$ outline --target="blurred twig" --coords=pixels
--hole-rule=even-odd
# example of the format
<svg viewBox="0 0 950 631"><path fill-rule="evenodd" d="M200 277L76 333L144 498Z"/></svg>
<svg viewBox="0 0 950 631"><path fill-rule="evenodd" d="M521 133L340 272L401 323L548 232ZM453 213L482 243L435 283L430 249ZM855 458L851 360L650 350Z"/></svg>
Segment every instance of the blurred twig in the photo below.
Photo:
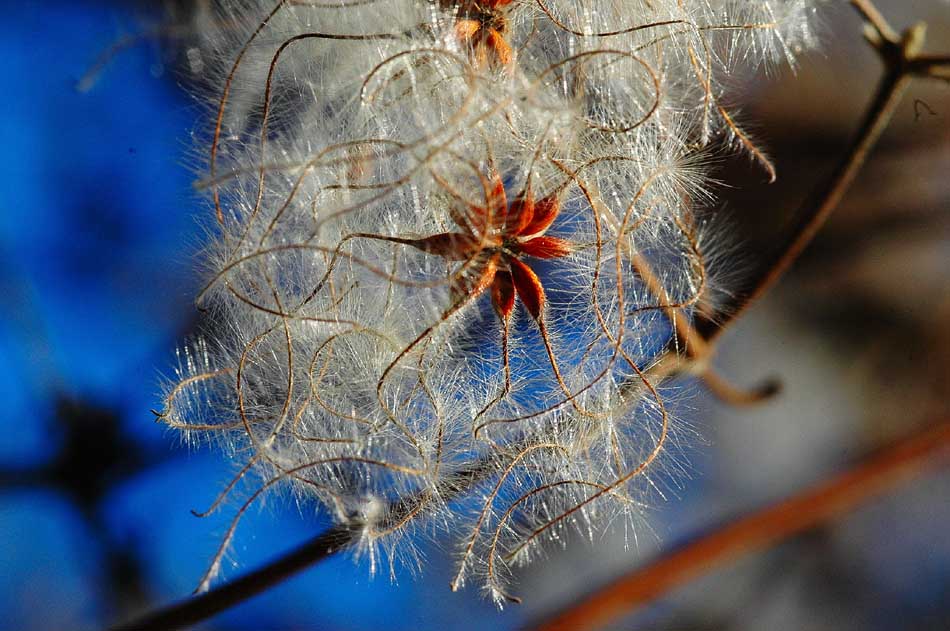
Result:
<svg viewBox="0 0 950 631"><path fill-rule="evenodd" d="M344 526L336 526L276 560L235 580L229 582L214 590L204 593L112 628L112 631L166 631L188 627L213 616L262 592L352 543L355 531Z"/></svg>
<svg viewBox="0 0 950 631"><path fill-rule="evenodd" d="M537 627L537 631L574 630L601 628L688 581L746 554L759 550L849 511L915 477L950 454L950 420L944 420L934 426L896 443L831 480L823 481L795 496L727 524L665 555L646 566L618 579Z"/></svg>
<svg viewBox="0 0 950 631"><path fill-rule="evenodd" d="M950 79L950 56L919 55L925 41L926 23L919 22L898 35L869 0L849 0L851 4L865 20L865 37L885 64L885 73L880 81L874 98L867 110L850 147L828 179L817 187L803 203L798 214L798 222L788 238L760 268L744 289L737 291L733 299L713 318L699 318L696 329L709 343L714 340L753 303L769 291L807 247L841 201L890 121L912 78Z"/></svg>
<svg viewBox="0 0 950 631"><path fill-rule="evenodd" d="M950 55L920 55L925 40L926 24L919 22L900 34L892 28L870 0L848 0L865 21L865 38L876 51L885 65L885 72L878 85L874 98L868 107L849 148L833 172L803 202L797 215L797 223L782 244L766 259L743 288L736 291L732 299L710 315L699 313L694 324L688 317L673 318L677 334L685 343L686 353L702 367L700 374L712 394L727 404L746 405L764 401L779 390L776 382L770 381L748 392L740 390L708 369L708 360L715 353L715 341L746 309L771 289L801 255L842 200L890 122L912 79L923 78L950 80Z"/></svg>

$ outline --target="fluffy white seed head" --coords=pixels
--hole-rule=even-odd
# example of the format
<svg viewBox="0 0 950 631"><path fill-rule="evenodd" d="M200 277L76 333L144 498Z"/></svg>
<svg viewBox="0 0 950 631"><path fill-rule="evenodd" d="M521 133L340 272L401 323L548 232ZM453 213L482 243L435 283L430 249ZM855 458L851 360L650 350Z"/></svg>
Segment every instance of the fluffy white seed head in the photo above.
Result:
<svg viewBox="0 0 950 631"><path fill-rule="evenodd" d="M636 518L670 435L672 420L650 371L673 338L673 323L710 298L713 277L698 211L712 201L702 163L716 140L732 142L769 164L728 111L723 79L754 62L788 58L812 40L808 19L813 3L796 0L504 0L250 1L224 3L197 26L198 54L213 104L207 181L220 227L207 255L208 283L198 303L210 313L209 338L183 354L180 381L168 388L165 420L192 437L212 436L262 480L262 491L282 485L321 504L333 518L362 529L361 546L375 562L377 544L404 540L409 529L429 524L446 528L459 539L460 556L455 588L474 572L498 602L508 598L504 578L511 564L528 561L541 541L558 539L566 527L591 535L614 517ZM394 519L389 509L415 497L414 508Z"/></svg>

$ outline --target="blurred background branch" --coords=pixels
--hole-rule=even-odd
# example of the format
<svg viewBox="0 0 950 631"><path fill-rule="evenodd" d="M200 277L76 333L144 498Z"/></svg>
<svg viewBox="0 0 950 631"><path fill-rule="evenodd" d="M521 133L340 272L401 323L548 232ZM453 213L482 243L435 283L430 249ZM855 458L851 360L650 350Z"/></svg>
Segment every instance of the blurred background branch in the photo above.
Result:
<svg viewBox="0 0 950 631"><path fill-rule="evenodd" d="M717 566L762 549L844 513L925 473L932 467L943 465L950 452L950 422L943 420L921 432L891 445L850 469L779 503L712 529L684 545L674 548L650 564L616 580L566 608L549 620L535 627L539 631L583 630L604 628L641 606Z"/></svg>

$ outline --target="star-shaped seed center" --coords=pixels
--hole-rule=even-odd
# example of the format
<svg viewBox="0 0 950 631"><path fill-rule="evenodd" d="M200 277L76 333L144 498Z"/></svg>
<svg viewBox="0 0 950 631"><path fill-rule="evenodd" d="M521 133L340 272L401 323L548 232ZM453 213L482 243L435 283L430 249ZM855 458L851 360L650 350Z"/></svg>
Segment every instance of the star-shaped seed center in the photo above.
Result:
<svg viewBox="0 0 950 631"><path fill-rule="evenodd" d="M508 28L507 11L513 0L462 0L457 7L454 33L457 40L473 52L476 65L480 67L490 64L507 66L511 64L514 55L511 45L507 42L506 33Z"/></svg>
<svg viewBox="0 0 950 631"><path fill-rule="evenodd" d="M571 253L574 244L566 240L545 234L561 211L557 192L535 201L529 186L509 205L501 178L496 173L492 178L484 206L468 204L466 209L452 207L451 216L461 231L445 232L408 242L415 247L450 260L466 262L451 286L454 294L474 298L490 287L494 309L499 317L507 321L514 309L516 294L535 321L542 319L546 298L542 283L524 257L551 259L563 257Z"/></svg>

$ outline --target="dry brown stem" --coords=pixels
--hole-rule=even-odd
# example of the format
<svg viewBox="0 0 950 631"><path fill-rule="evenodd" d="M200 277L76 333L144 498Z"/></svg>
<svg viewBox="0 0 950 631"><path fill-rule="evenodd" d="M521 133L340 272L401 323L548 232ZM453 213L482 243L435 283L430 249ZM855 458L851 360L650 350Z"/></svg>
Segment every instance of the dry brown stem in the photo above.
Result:
<svg viewBox="0 0 950 631"><path fill-rule="evenodd" d="M945 420L894 444L830 480L825 480L785 500L730 522L693 542L667 553L648 565L618 579L536 627L537 631L586 630L602 628L692 579L753 552L764 549L798 533L817 526L882 495L945 461L950 452L950 421Z"/></svg>

